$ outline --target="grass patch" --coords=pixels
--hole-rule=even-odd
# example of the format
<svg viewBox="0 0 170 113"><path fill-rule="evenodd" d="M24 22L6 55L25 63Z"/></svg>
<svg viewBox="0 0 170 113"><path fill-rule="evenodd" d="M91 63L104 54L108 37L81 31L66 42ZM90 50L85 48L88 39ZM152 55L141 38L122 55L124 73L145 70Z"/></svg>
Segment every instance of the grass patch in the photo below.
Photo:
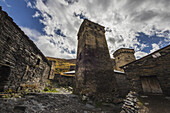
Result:
<svg viewBox="0 0 170 113"><path fill-rule="evenodd" d="M60 92L55 89L57 88L46 87L48 86L45 87L43 92L50 93L58 93Z"/></svg>

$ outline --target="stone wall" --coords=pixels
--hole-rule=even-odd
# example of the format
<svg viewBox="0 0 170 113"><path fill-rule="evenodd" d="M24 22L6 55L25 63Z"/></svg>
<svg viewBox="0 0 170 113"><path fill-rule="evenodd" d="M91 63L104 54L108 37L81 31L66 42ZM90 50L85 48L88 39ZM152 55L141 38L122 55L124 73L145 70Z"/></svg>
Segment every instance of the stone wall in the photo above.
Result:
<svg viewBox="0 0 170 113"><path fill-rule="evenodd" d="M0 89L1 91L8 90L13 90L18 91L26 87L33 87L38 90L44 88L46 82L46 78L48 77L50 67L46 58L36 46L24 33L13 21L12 18L10 18L6 12L2 11L1 6L0 9Z"/></svg>
<svg viewBox="0 0 170 113"><path fill-rule="evenodd" d="M150 76L155 77L157 78L159 83L162 90L165 95L170 95L170 60L170 45L168 46L163 48L155 52L140 59L130 63L122 67L125 71L129 80L131 81L131 87L130 85L131 90L134 90L138 92L143 92L142 84L141 79L143 77L148 77Z"/></svg>
<svg viewBox="0 0 170 113"><path fill-rule="evenodd" d="M75 75L76 80L75 85L74 92L79 94L81 95L85 95L93 99L99 100L102 101L106 101L109 99L114 97L115 91L116 82L113 71L113 67L109 53L108 48L105 37L105 32L104 27L92 22L88 20L84 20L84 21L81 26L78 33L78 49L77 54L76 73L76 77Z"/></svg>
<svg viewBox="0 0 170 113"><path fill-rule="evenodd" d="M114 73L115 78L116 76L117 88L119 96L119 97L123 98L128 94L130 90L129 85L129 81L128 81L126 76L127 76L125 73L115 72Z"/></svg>
<svg viewBox="0 0 170 113"><path fill-rule="evenodd" d="M51 65L50 69L50 73L49 74L48 79L53 80L55 76L55 67L56 61L52 60L49 60L50 65Z"/></svg>
<svg viewBox="0 0 170 113"><path fill-rule="evenodd" d="M73 86L74 82L73 84L74 80L74 77L76 76L65 76L61 75L60 74L59 79L58 81L59 85L64 86Z"/></svg>

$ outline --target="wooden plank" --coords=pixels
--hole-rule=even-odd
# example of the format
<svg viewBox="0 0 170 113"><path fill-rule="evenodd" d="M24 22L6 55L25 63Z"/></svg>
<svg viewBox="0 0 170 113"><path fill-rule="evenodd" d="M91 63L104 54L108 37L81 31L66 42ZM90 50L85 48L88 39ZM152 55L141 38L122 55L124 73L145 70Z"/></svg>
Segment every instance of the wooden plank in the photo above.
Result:
<svg viewBox="0 0 170 113"><path fill-rule="evenodd" d="M156 77L157 76L143 76L145 77L141 77L142 87L143 88L143 92L148 93L160 93L158 94L162 93L162 91L159 83Z"/></svg>

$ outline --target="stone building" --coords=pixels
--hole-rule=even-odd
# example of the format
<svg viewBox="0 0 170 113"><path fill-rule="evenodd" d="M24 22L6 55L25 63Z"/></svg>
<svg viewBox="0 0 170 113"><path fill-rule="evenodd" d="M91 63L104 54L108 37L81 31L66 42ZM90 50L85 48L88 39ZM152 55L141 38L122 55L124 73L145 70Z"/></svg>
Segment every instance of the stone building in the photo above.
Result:
<svg viewBox="0 0 170 113"><path fill-rule="evenodd" d="M122 66L136 60L135 56L134 55L135 52L134 49L122 48L117 50L113 53L114 59L115 57L114 69L120 71L124 71L124 70L120 68Z"/></svg>
<svg viewBox="0 0 170 113"><path fill-rule="evenodd" d="M140 93L156 93L160 94L162 93L166 95L170 95L170 45L169 45L144 57L140 59L134 61L121 67L123 69L124 69L127 76L130 81L130 89Z"/></svg>
<svg viewBox="0 0 170 113"><path fill-rule="evenodd" d="M76 64L76 59L65 59L50 57L45 57L47 58L49 62L55 62L54 66L55 65L54 69L55 67L54 71L54 74L57 75L59 75L61 73L75 70Z"/></svg>
<svg viewBox="0 0 170 113"><path fill-rule="evenodd" d="M105 37L105 32L104 27L98 24L97 24L85 19L81 25L78 34L78 44L77 59L76 68L75 85L74 92L80 95L85 95L92 99L98 100L101 101L106 101L114 97L115 92L116 82L113 71L113 67L109 53L107 43Z"/></svg>
<svg viewBox="0 0 170 113"><path fill-rule="evenodd" d="M113 53L113 57L116 59L111 59L112 61L114 73L115 78L116 76L117 90L119 94L119 97L125 97L128 93L130 91L129 86L129 82L127 78L127 76L123 69L120 68L120 67L133 61L137 59L135 58L134 53L135 53L134 49L124 48L122 48L117 50Z"/></svg>
<svg viewBox="0 0 170 113"><path fill-rule="evenodd" d="M75 73L75 69L74 71L64 72L59 75L58 79L58 83L63 86L73 86L74 85Z"/></svg>
<svg viewBox="0 0 170 113"><path fill-rule="evenodd" d="M40 50L36 47L36 46L24 33L13 21L12 18L10 18L6 12L2 11L2 9L0 6L0 91L9 90L18 91L22 89L22 88L29 87L39 90L44 88L49 72L50 68L50 66L47 60Z"/></svg>
<svg viewBox="0 0 170 113"><path fill-rule="evenodd" d="M66 86L73 86L74 82L73 84L74 80L75 74L76 60L77 59L65 59L50 57L45 57L47 58L49 62L53 62L53 67L51 67L51 72L49 76L49 79L54 81L58 83L59 85Z"/></svg>
<svg viewBox="0 0 170 113"><path fill-rule="evenodd" d="M55 67L56 61L54 60L49 60L50 65L51 65L50 69L50 73L48 77L48 79L53 80L55 76Z"/></svg>

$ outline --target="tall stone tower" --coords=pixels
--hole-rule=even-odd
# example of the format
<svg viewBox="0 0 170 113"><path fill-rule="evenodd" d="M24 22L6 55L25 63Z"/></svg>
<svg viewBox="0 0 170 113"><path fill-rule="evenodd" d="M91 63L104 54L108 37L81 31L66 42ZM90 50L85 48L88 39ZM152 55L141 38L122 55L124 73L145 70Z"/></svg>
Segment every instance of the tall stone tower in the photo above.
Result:
<svg viewBox="0 0 170 113"><path fill-rule="evenodd" d="M78 48L77 55L76 72L75 93L77 93L81 95L85 95L92 99L102 101L106 101L112 97L113 99L114 95L113 94L115 90L115 85L116 81L113 72L111 60L107 44L105 37L105 32L104 27L98 24L92 22L88 20L84 20L84 21L80 27L78 34Z"/></svg>
<svg viewBox="0 0 170 113"><path fill-rule="evenodd" d="M113 53L113 55L115 59L115 65L116 63L115 68L115 69L120 71L124 71L124 70L120 68L120 67L129 63L137 59L135 58L134 53L135 53L134 49L122 48L117 50Z"/></svg>

